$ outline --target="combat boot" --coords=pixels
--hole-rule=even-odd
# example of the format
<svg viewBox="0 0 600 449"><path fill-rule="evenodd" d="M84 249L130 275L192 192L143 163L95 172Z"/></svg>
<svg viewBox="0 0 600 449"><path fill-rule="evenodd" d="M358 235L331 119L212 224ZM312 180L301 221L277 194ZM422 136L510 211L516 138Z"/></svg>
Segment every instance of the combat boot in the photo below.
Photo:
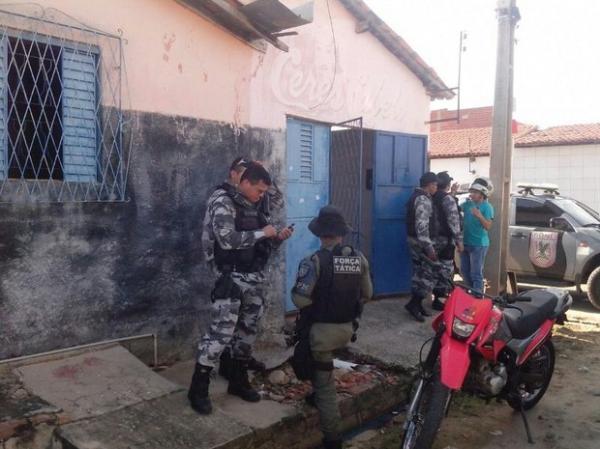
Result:
<svg viewBox="0 0 600 449"><path fill-rule="evenodd" d="M446 300L448 295L448 291L446 289L437 287L433 290L434 301L433 299L432 305L432 309L438 311L442 311L444 310L444 306L445 300ZM441 300L444 299L444 301Z"/></svg>
<svg viewBox="0 0 600 449"><path fill-rule="evenodd" d="M248 402L256 402L260 401L260 394L255 390L251 386L248 378L247 361L243 361L238 359L232 359L232 367L229 380L228 393L239 397Z"/></svg>
<svg viewBox="0 0 600 449"><path fill-rule="evenodd" d="M421 312L420 300L415 300L414 296L413 298L410 302L405 305L405 308L409 313L415 320L420 322L424 322L425 320Z"/></svg>
<svg viewBox="0 0 600 449"><path fill-rule="evenodd" d="M205 415L212 413L212 405L208 395L210 379L210 374L213 368L196 363L194 372L188 394L188 398L192 407L197 413Z"/></svg>
<svg viewBox="0 0 600 449"><path fill-rule="evenodd" d="M228 348L221 354L218 373L223 377L229 381L232 369L232 359L231 352ZM260 372L264 372L266 369L266 365L252 357L247 361L247 369L251 371Z"/></svg>
<svg viewBox="0 0 600 449"><path fill-rule="evenodd" d="M432 304L432 308L437 311L443 311L444 309L444 302L443 302L437 297L435 297Z"/></svg>
<svg viewBox="0 0 600 449"><path fill-rule="evenodd" d="M422 303L421 302L418 306L418 310L420 311L421 315L423 315L425 317L430 317L432 314L423 307Z"/></svg>
<svg viewBox="0 0 600 449"><path fill-rule="evenodd" d="M266 366L264 363L257 360L253 357L252 357L248 360L248 364L247 366L248 370L256 372L262 372L266 371Z"/></svg>
<svg viewBox="0 0 600 449"><path fill-rule="evenodd" d="M326 449L342 449L342 440L338 439L334 440L328 440L324 439L323 442L323 448Z"/></svg>
<svg viewBox="0 0 600 449"><path fill-rule="evenodd" d="M232 360L231 353L229 349L225 349L221 355L219 365L218 374L223 377L227 380L230 380L231 373L232 367Z"/></svg>

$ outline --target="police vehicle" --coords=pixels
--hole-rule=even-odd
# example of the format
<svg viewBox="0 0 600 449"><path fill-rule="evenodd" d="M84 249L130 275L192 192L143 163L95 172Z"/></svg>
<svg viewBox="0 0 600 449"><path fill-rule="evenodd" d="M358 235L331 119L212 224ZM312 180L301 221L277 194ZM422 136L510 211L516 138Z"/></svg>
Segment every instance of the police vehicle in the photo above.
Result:
<svg viewBox="0 0 600 449"><path fill-rule="evenodd" d="M590 207L574 199L560 195L558 186L550 184L523 184L517 184L518 192L511 195L507 263L508 271L516 273L519 283L534 279L537 284L544 280L574 285L581 291L581 286L587 284L588 298L595 307L600 309L600 215Z"/></svg>
<svg viewBox="0 0 600 449"><path fill-rule="evenodd" d="M568 198L560 195L557 186L548 184L518 184L518 193L511 195L509 237L509 248L507 260L508 270L517 274L517 278L521 281L529 277L568 282L575 285L579 291L582 284L587 284L588 296L592 304L600 310L600 215L590 207L574 199Z"/></svg>

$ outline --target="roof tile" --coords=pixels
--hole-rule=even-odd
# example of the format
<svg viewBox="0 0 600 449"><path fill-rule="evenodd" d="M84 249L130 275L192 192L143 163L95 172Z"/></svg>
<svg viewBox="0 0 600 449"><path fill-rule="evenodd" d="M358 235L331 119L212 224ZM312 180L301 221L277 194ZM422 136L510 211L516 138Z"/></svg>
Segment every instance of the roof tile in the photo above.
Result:
<svg viewBox="0 0 600 449"><path fill-rule="evenodd" d="M592 124L586 124L559 126L551 127L546 129L534 131L515 139L515 147L547 146L572 145L595 144L600 143L600 123L594 123Z"/></svg>
<svg viewBox="0 0 600 449"><path fill-rule="evenodd" d="M490 127L458 129L430 133L429 146L429 156L432 158L444 158L489 156L491 148L492 128ZM517 132L513 134L516 139L533 131L535 127L530 125L526 125L517 122Z"/></svg>

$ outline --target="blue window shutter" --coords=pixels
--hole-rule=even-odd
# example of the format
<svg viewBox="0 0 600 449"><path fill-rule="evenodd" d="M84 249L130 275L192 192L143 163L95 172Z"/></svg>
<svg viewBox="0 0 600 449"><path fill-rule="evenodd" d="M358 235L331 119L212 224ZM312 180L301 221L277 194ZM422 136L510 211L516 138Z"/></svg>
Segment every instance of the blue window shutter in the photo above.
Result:
<svg viewBox="0 0 600 449"><path fill-rule="evenodd" d="M8 109L8 85L7 42L6 34L0 37L0 179L5 179L7 175L8 144L7 131Z"/></svg>
<svg viewBox="0 0 600 449"><path fill-rule="evenodd" d="M300 164L299 168L300 172L300 180L312 181L314 173L314 128L312 124L308 123L300 123Z"/></svg>
<svg viewBox="0 0 600 449"><path fill-rule="evenodd" d="M93 182L97 180L98 161L97 154L98 149L96 112L97 104L96 55L82 51L64 48L62 57L63 105L63 159L64 179L68 182Z"/></svg>

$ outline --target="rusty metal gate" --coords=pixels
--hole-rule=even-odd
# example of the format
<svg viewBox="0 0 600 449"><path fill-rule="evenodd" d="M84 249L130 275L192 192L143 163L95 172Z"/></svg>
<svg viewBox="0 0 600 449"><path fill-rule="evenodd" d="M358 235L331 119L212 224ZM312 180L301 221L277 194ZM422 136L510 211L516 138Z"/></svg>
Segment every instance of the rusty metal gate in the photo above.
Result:
<svg viewBox="0 0 600 449"><path fill-rule="evenodd" d="M331 126L330 177L330 202L341 209L346 219L353 229L351 233L346 237L345 242L361 249L364 242L362 237L363 207L363 119L362 117L339 123Z"/></svg>

